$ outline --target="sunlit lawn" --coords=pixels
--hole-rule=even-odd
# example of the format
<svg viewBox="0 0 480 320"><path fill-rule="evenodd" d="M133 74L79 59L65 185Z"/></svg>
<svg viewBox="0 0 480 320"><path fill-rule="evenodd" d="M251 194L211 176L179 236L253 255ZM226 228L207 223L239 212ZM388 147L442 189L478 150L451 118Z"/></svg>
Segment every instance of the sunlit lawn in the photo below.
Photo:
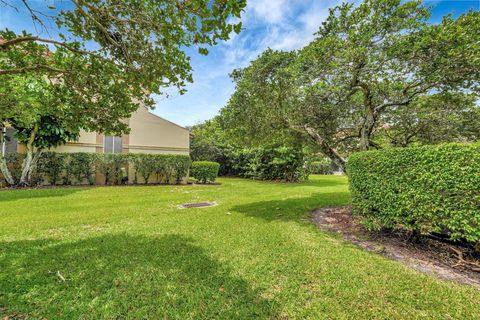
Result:
<svg viewBox="0 0 480 320"><path fill-rule="evenodd" d="M348 204L349 195L345 177L315 177L308 182L297 184L283 184L224 178L219 186L168 186L83 188L0 191L0 315L37 319L96 319L100 318L199 319L305 318L328 319L346 318L357 319L480 319L480 292L468 287L438 280L411 270L402 265L343 242L338 236L319 232L307 219L309 210L324 206ZM215 200L219 206L200 209L177 209L178 203Z"/></svg>

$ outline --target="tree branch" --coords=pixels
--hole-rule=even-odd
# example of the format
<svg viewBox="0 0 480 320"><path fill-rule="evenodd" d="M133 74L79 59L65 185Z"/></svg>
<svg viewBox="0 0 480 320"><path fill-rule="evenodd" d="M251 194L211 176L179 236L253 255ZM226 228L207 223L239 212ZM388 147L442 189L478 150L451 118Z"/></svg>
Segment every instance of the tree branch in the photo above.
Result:
<svg viewBox="0 0 480 320"><path fill-rule="evenodd" d="M117 47L119 47L119 45L111 36L109 31L99 22L92 16L89 13L85 11L80 3L84 4L84 0L75 1L77 0L71 0L75 5L80 13L86 18L90 19L100 30L105 36L108 41L113 45Z"/></svg>
<svg viewBox="0 0 480 320"><path fill-rule="evenodd" d="M0 75L5 75L20 74L25 73L31 71L47 70L56 73L68 73L68 71L63 69L60 69L45 65L35 65L33 66L20 68L12 69L0 69Z"/></svg>
<svg viewBox="0 0 480 320"><path fill-rule="evenodd" d="M95 56L95 57L103 59L103 57L97 53L90 51L81 50L73 48L69 45L67 43L49 39L41 38L34 36L22 36L17 38L0 43L0 50L4 50L13 45L23 42L28 42L30 41L35 42L39 42L48 43L56 45L63 47L72 52L78 53L79 54Z"/></svg>

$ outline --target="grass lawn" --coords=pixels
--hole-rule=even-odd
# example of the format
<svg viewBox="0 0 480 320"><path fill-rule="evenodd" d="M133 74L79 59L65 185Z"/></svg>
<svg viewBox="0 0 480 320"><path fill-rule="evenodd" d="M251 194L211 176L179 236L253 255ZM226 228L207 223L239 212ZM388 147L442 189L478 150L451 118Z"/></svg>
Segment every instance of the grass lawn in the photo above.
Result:
<svg viewBox="0 0 480 320"><path fill-rule="evenodd" d="M343 242L338 236L321 232L307 220L308 211L317 207L348 204L349 196L346 178L333 176L314 176L307 182L296 184L281 184L224 178L219 186L169 186L78 188L7 191L0 192L0 314L37 319L159 318L178 319L290 318L341 319L480 319L480 292L468 287L438 280L411 270L402 265ZM178 204L195 201L217 201L219 206L200 209L176 209Z"/></svg>

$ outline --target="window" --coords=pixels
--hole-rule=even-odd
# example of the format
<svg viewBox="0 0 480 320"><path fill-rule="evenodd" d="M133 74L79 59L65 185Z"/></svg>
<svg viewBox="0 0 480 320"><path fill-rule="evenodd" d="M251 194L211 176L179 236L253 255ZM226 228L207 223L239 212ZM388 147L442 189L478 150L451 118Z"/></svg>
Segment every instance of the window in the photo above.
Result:
<svg viewBox="0 0 480 320"><path fill-rule="evenodd" d="M116 136L104 136L104 152L107 153L121 153L122 151L122 137Z"/></svg>

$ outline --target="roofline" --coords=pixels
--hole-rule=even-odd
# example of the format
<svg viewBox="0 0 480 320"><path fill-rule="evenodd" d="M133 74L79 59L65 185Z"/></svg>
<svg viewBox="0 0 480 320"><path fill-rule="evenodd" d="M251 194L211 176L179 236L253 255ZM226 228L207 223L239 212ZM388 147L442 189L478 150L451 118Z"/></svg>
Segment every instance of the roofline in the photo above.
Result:
<svg viewBox="0 0 480 320"><path fill-rule="evenodd" d="M147 107L148 106L143 105L143 106L149 113L150 114L165 121L178 127L188 132L190 132L190 130L169 120L157 115L150 111L153 110Z"/></svg>

